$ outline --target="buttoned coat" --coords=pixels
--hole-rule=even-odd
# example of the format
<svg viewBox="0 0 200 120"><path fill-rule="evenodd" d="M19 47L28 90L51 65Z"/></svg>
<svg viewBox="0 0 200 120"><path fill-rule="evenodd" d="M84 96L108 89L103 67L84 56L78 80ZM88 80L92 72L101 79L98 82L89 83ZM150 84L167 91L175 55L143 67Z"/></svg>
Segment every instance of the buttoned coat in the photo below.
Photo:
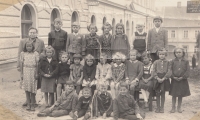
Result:
<svg viewBox="0 0 200 120"><path fill-rule="evenodd" d="M154 29L149 30L148 35L147 46L147 50L151 52L151 53L155 53L162 48L166 48L164 49L168 50L168 35L167 30L163 29L165 28L160 28L158 32L157 33L156 28L152 28Z"/></svg>

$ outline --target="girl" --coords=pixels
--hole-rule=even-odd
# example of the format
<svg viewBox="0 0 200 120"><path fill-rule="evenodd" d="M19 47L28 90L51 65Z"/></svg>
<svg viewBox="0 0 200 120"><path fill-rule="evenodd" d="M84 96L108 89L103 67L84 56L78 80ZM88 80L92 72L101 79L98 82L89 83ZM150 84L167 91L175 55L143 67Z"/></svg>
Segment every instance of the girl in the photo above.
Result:
<svg viewBox="0 0 200 120"><path fill-rule="evenodd" d="M42 77L41 89L42 90L40 91L45 93L45 99L46 107L50 106L54 104L53 101L54 103L54 93L56 90L56 79L57 75L58 63L56 59L56 58L53 57L55 52L53 47L49 46L47 46L45 50L46 57L42 58L40 64L40 73Z"/></svg>
<svg viewBox="0 0 200 120"><path fill-rule="evenodd" d="M34 106L36 91L37 93L37 88L38 70L38 66L39 56L38 52L33 52L34 48L32 42L27 42L23 51L20 55L20 62L21 76L21 80L23 80L23 87L25 91L26 95L27 106L26 110L36 111L35 110L35 106Z"/></svg>
<svg viewBox="0 0 200 120"><path fill-rule="evenodd" d="M166 60L166 57L167 53L165 49L163 47L162 49L158 51L159 60L156 60L154 63L153 67L155 82L156 99L157 108L155 112L158 113L164 113L164 109L165 95L165 91L169 91L170 89L170 83L169 79L171 76L171 66L169 62L169 61ZM160 103L161 100L161 105Z"/></svg>
<svg viewBox="0 0 200 120"><path fill-rule="evenodd" d="M124 25L122 23L118 23L116 26L116 35L113 36L111 40L111 46L112 54L117 53L115 52L120 52L124 54L127 58L129 57L128 54L129 56L130 46L129 41L127 35L124 34Z"/></svg>
<svg viewBox="0 0 200 120"><path fill-rule="evenodd" d="M102 51L100 51L106 54L108 58L108 62L110 63L112 58L111 53L111 43L112 35L108 32L113 29L112 28L112 27L107 21L102 27L103 33L104 34L99 37L100 44L101 42L101 47Z"/></svg>
<svg viewBox="0 0 200 120"><path fill-rule="evenodd" d="M113 101L115 98L118 94L118 86L120 81L125 81L125 73L126 67L124 63L123 62L125 61L126 57L123 53L118 52L113 55L113 59L115 63L113 64L111 68L112 72L112 79L113 79L110 84Z"/></svg>
<svg viewBox="0 0 200 120"><path fill-rule="evenodd" d="M153 90L153 80L152 82L153 74L153 66L150 59L150 55L145 52L142 55L142 60L144 64L143 69L143 73L142 80L139 81L139 88L141 88L141 91L144 98L145 106L146 107L148 107L148 100L150 92Z"/></svg>
<svg viewBox="0 0 200 120"><path fill-rule="evenodd" d="M126 63L126 74L127 72L126 78L126 82L129 83L130 87L130 94L133 95L136 101L139 99L139 95L138 97L139 93L137 91L136 93L138 94L135 94L136 89L138 91L139 91L139 87L138 85L139 81L142 77L143 73L143 63L137 60L137 52L138 54L137 50L134 50L134 49L130 51L130 60L127 60Z"/></svg>
<svg viewBox="0 0 200 120"><path fill-rule="evenodd" d="M82 86L86 86L91 87L92 97L94 93L94 90L95 92L97 82L95 78L96 70L96 66L95 59L92 55L88 54L85 58L85 64L83 68L83 74L84 78Z"/></svg>
<svg viewBox="0 0 200 120"><path fill-rule="evenodd" d="M182 97L185 97L190 95L190 91L187 79L189 76L190 70L189 61L184 58L185 54L184 49L180 48L176 48L174 51L174 54L176 58L173 60L172 61L172 74L171 78L172 78L170 90L170 94L172 97L172 110L169 112L174 113L176 110L175 106L176 104L176 99L178 96L178 102L177 111L180 113L182 113L181 107L182 101Z"/></svg>
<svg viewBox="0 0 200 120"><path fill-rule="evenodd" d="M69 69L70 65L68 63L69 57L67 53L66 52L62 52L60 57L61 61L58 65L58 72L57 87L57 99L59 98L62 92L62 89L64 89L64 86L69 79L70 71L70 67Z"/></svg>
<svg viewBox="0 0 200 120"><path fill-rule="evenodd" d="M70 67L70 80L72 80L74 82L76 91L79 96L79 91L80 93L83 77L83 65L80 64L81 60L82 60L82 56L79 54L75 54L73 55L73 59L74 65L73 63Z"/></svg>
<svg viewBox="0 0 200 120"><path fill-rule="evenodd" d="M96 59L96 63L99 58L100 52L100 47L99 36L95 33L98 31L96 25L92 24L90 24L87 28L90 33L91 34L89 34L85 36L86 46L86 55L91 54Z"/></svg>

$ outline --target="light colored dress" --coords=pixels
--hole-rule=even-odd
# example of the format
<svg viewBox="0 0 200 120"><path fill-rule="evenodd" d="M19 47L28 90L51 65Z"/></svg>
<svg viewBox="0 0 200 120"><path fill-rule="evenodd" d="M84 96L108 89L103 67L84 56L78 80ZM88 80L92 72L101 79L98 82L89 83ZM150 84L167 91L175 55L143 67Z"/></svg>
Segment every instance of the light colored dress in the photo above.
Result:
<svg viewBox="0 0 200 120"><path fill-rule="evenodd" d="M35 76L36 68L36 64L39 60L39 56L38 52L30 52L32 53L26 52L21 52L20 59L20 60L23 64L23 81L22 85L24 90L32 93L36 93L37 91L37 81L34 76Z"/></svg>

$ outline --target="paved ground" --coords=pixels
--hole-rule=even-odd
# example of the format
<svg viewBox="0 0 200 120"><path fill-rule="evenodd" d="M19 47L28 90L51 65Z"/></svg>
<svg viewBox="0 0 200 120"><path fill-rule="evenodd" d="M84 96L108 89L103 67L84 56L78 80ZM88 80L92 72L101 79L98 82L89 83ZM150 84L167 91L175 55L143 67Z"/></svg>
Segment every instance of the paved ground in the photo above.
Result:
<svg viewBox="0 0 200 120"><path fill-rule="evenodd" d="M35 112L31 112L27 111L21 106L25 100L25 94L23 90L19 88L19 73L16 69L15 67L9 67L9 69L7 69L7 67L0 69L0 120L6 119L7 120L18 120L22 119L27 120L67 120L71 119L71 118L67 116L58 118L49 118L51 117L43 118L39 118L38 119L37 114L39 110L43 109L43 99L41 100L42 94L39 89L38 91L37 96L37 101L38 101L42 100L39 103L39 107L37 107ZM171 96L170 96L166 93L165 112L164 114L157 114L154 112L149 112L148 110L144 110L146 111L146 116L145 120L190 120L195 114L196 116L193 120L200 120L200 115L196 114L200 112L200 80L189 80L190 87L192 95L183 99L183 103L182 107L184 111L183 112L182 114L178 113L170 114L169 112L171 108ZM153 104L155 110L156 105L155 101ZM108 120L110 120L113 118L108 118ZM96 120L99 120L103 118L100 118Z"/></svg>

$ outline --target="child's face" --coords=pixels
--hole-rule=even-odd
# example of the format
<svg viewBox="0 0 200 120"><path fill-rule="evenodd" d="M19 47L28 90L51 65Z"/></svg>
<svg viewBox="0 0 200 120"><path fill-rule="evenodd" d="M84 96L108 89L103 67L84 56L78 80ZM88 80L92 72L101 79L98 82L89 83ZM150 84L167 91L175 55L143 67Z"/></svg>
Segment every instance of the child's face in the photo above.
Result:
<svg viewBox="0 0 200 120"><path fill-rule="evenodd" d="M123 32L123 27L122 26L118 26L116 32L117 30L117 34L122 34Z"/></svg>
<svg viewBox="0 0 200 120"><path fill-rule="evenodd" d="M32 39L37 37L37 31L34 29L30 29L29 32L29 37L32 38Z"/></svg>
<svg viewBox="0 0 200 120"><path fill-rule="evenodd" d="M93 64L93 60L89 59L86 61L86 62L88 66L91 66Z"/></svg>
<svg viewBox="0 0 200 120"><path fill-rule="evenodd" d="M132 61L136 60L137 55L135 54L137 53L130 53L130 58Z"/></svg>
<svg viewBox="0 0 200 120"><path fill-rule="evenodd" d="M181 49L177 49L175 52L177 58L182 58L183 56L183 51Z"/></svg>
<svg viewBox="0 0 200 120"><path fill-rule="evenodd" d="M150 61L148 57L143 57L143 63L146 65L148 65Z"/></svg>
<svg viewBox="0 0 200 120"><path fill-rule="evenodd" d="M128 90L127 89L126 87L120 87L119 92L121 95L126 95Z"/></svg>
<svg viewBox="0 0 200 120"><path fill-rule="evenodd" d="M74 58L74 63L76 64L80 64L80 58Z"/></svg>
<svg viewBox="0 0 200 120"><path fill-rule="evenodd" d="M87 90L88 91L83 91L83 95L85 98L89 98L91 96L91 92Z"/></svg>
<svg viewBox="0 0 200 120"><path fill-rule="evenodd" d="M69 92L73 91L74 89L74 85L65 85L65 89Z"/></svg>
<svg viewBox="0 0 200 120"><path fill-rule="evenodd" d="M108 34L110 30L110 26L104 26L104 33L107 34Z"/></svg>
<svg viewBox="0 0 200 120"><path fill-rule="evenodd" d="M78 33L78 32L80 28L79 26L75 25L71 27L73 28L72 29L74 33Z"/></svg>
<svg viewBox="0 0 200 120"><path fill-rule="evenodd" d="M46 56L49 58L51 58L53 56L53 52L51 50L47 50L46 52Z"/></svg>
<svg viewBox="0 0 200 120"><path fill-rule="evenodd" d="M96 27L94 26L90 26L90 30L89 28L91 34L97 33L96 32Z"/></svg>
<svg viewBox="0 0 200 120"><path fill-rule="evenodd" d="M105 64L107 60L107 59L103 57L100 58L100 63L103 64Z"/></svg>
<svg viewBox="0 0 200 120"><path fill-rule="evenodd" d="M138 26L137 29L139 32L142 32L144 27L142 26Z"/></svg>
<svg viewBox="0 0 200 120"><path fill-rule="evenodd" d="M161 20L157 19L153 21L155 22L154 23L155 27L159 28L161 24Z"/></svg>
<svg viewBox="0 0 200 120"><path fill-rule="evenodd" d="M166 53L164 52L159 52L159 57L161 60L165 59L166 55L165 57Z"/></svg>
<svg viewBox="0 0 200 120"><path fill-rule="evenodd" d="M55 29L60 30L63 24L61 23L63 22L58 21L60 22L55 22L54 25Z"/></svg>
<svg viewBox="0 0 200 120"><path fill-rule="evenodd" d="M121 59L115 59L116 64L119 65L123 62L122 61Z"/></svg>
<svg viewBox="0 0 200 120"><path fill-rule="evenodd" d="M105 93L107 90L107 86L103 85L100 86L100 91L101 93Z"/></svg>
<svg viewBox="0 0 200 120"><path fill-rule="evenodd" d="M27 44L26 46L26 50L29 52L33 51L33 46L31 44Z"/></svg>
<svg viewBox="0 0 200 120"><path fill-rule="evenodd" d="M61 55L61 60L63 63L67 62L68 58L68 56L66 55Z"/></svg>

